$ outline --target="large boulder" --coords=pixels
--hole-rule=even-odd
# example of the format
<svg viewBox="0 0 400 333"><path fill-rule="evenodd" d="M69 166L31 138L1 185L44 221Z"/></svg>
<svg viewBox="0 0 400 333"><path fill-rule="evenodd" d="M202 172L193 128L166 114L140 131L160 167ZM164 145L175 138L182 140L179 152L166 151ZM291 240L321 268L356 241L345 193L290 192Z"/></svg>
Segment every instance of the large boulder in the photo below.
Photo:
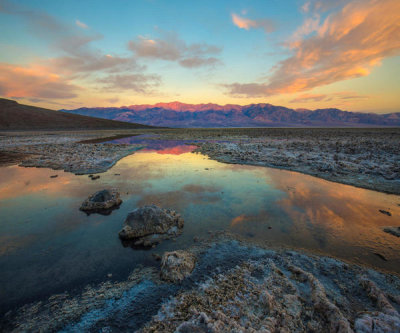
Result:
<svg viewBox="0 0 400 333"><path fill-rule="evenodd" d="M165 252L162 258L161 265L161 278L164 280L176 283L181 281L185 278L190 275L193 270L195 266L196 257L191 253L186 251L180 250L170 252Z"/></svg>
<svg viewBox="0 0 400 333"><path fill-rule="evenodd" d="M114 189L109 190L105 189L97 192L88 197L82 204L80 208L81 211L84 211L89 214L92 213L96 213L109 214L113 209L117 208L123 202L120 198L120 194Z"/></svg>
<svg viewBox="0 0 400 333"><path fill-rule="evenodd" d="M119 232L119 237L123 240L128 240L133 241L133 245L138 246L151 246L158 243L162 240L174 237L182 233L182 229L184 225L184 220L177 212L169 209L164 209L154 205L144 206L136 209L130 213L128 215L124 223L123 229Z"/></svg>

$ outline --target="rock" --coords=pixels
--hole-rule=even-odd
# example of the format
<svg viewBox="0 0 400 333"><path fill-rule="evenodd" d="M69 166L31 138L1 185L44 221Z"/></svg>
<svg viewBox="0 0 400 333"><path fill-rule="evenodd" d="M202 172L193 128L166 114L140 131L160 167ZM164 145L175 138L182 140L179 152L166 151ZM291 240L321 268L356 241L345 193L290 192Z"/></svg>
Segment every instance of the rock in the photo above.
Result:
<svg viewBox="0 0 400 333"><path fill-rule="evenodd" d="M390 216L391 216L393 215L389 212L384 210L380 210L378 211L385 215Z"/></svg>
<svg viewBox="0 0 400 333"><path fill-rule="evenodd" d="M386 257L383 255L377 252L372 253L384 261L388 261Z"/></svg>
<svg viewBox="0 0 400 333"><path fill-rule="evenodd" d="M91 175L88 177L92 179L90 180L95 180L100 178L100 176L99 175L93 176L95 175Z"/></svg>
<svg viewBox="0 0 400 333"><path fill-rule="evenodd" d="M165 252L162 258L161 265L161 279L172 282L176 283L181 281L191 274L195 266L196 257L192 253L181 250L170 252Z"/></svg>
<svg viewBox="0 0 400 333"><path fill-rule="evenodd" d="M57 175L51 175L50 178L57 178L59 176Z"/></svg>
<svg viewBox="0 0 400 333"><path fill-rule="evenodd" d="M123 240L132 240L134 246L144 246L146 247L151 246L160 242L164 239L172 238L180 234L184 225L184 219L175 211L167 209L164 209L154 205L145 206L135 209L133 212L129 213L124 223L124 227L119 233L119 237Z"/></svg>
<svg viewBox="0 0 400 333"><path fill-rule="evenodd" d="M114 189L109 190L105 189L93 194L86 199L82 204L79 210L89 213L96 213L109 214L112 210L117 208L123 202L120 198L120 194Z"/></svg>
<svg viewBox="0 0 400 333"><path fill-rule="evenodd" d="M395 236L400 237L400 227L396 227L390 226L392 227L386 227L382 230L385 232L391 234Z"/></svg>
<svg viewBox="0 0 400 333"><path fill-rule="evenodd" d="M155 260L157 261L161 261L161 256L159 254L153 253L152 255Z"/></svg>

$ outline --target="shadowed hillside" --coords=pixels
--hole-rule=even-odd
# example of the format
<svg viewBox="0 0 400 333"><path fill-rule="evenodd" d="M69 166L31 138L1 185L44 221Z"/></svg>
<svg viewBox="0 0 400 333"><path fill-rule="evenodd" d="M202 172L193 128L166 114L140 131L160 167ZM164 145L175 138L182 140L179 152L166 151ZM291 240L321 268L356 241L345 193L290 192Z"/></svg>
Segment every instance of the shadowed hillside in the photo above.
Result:
<svg viewBox="0 0 400 333"><path fill-rule="evenodd" d="M109 129L123 129L150 128L151 126L97 118L73 114L20 104L15 101L6 99L0 99L0 130L79 130L84 129L88 130Z"/></svg>

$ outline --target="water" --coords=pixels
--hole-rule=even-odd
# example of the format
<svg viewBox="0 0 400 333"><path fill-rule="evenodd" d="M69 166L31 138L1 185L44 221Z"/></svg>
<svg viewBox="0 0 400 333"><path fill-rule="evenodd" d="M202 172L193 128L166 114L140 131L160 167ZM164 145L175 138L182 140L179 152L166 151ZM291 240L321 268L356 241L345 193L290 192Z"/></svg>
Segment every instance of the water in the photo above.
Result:
<svg viewBox="0 0 400 333"><path fill-rule="evenodd" d="M287 247L325 254L400 274L400 239L381 231L383 226L400 225L400 197L330 182L299 173L262 167L223 164L191 152L195 147L175 141L148 140L149 147L119 161L113 168L102 174L100 179L93 181L85 175L78 176L60 171L12 166L0 168L0 311L4 312L13 307L57 293L81 288L86 284L104 281L110 273L115 280L123 279L138 265L158 265L151 254L187 247L193 245L193 237L206 238L217 231L226 230L252 241L275 247ZM121 244L118 233L128 212L140 205L155 204L180 211L185 221L184 233L175 241L165 241L152 250L134 250ZM89 216L79 210L82 201L95 191L110 187L118 188L124 203L108 216L93 214ZM378 209L390 210L392 217L381 214ZM130 139L135 144L142 138ZM49 177L58 174L57 178Z"/></svg>

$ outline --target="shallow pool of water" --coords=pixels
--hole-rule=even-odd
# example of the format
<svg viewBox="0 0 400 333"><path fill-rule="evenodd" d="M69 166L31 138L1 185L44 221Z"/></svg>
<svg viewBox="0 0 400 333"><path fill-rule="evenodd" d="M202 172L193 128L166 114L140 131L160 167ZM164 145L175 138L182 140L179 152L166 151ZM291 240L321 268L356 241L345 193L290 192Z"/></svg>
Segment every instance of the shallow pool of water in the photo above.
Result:
<svg viewBox="0 0 400 333"><path fill-rule="evenodd" d="M179 142L162 142L152 140L153 144L121 160L117 164L94 181L84 175L80 176L53 170L10 166L0 168L0 307L3 312L14 306L46 297L50 295L108 279L122 279L138 265L158 265L151 254L192 246L194 237L206 238L220 230L225 230L256 242L275 247L287 247L321 253L400 274L400 239L381 231L383 226L400 225L400 197L348 186L289 171L260 167L225 164L214 161L200 154L190 153L195 147ZM152 250L136 250L122 245L117 235L127 214L137 207L145 204L155 204L179 211L185 220L184 233L174 241L165 241ZM124 203L108 216L93 214L89 216L79 210L82 201L95 191L111 187L119 189ZM380 213L380 209L391 211L390 217Z"/></svg>

